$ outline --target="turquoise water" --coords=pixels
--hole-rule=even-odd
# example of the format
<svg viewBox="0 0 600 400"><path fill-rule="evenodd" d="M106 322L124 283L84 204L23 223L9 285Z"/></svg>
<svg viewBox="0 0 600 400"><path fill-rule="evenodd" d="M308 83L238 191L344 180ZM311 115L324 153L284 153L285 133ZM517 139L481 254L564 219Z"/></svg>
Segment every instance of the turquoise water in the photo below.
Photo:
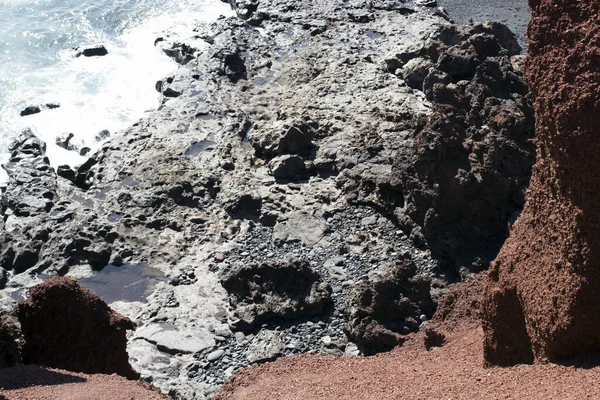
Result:
<svg viewBox="0 0 600 400"><path fill-rule="evenodd" d="M48 145L48 154L53 165L82 162L81 158L74 152L68 152L53 145L56 137L65 131L74 133L76 139L93 148L99 145L93 137L105 128L114 133L125 128L159 105L160 98L154 87L156 81L179 67L154 46L154 39L167 35L187 39L193 35L192 29L196 24L213 21L220 15L232 15L230 7L218 0L174 0L166 2L155 0L0 0L0 162L6 162L8 144L24 127L31 127ZM104 44L110 53L103 57L75 57L74 47L95 45ZM23 117L19 114L26 106L58 102L60 108L43 111L39 114ZM6 179L3 170L0 174L0 183Z"/></svg>

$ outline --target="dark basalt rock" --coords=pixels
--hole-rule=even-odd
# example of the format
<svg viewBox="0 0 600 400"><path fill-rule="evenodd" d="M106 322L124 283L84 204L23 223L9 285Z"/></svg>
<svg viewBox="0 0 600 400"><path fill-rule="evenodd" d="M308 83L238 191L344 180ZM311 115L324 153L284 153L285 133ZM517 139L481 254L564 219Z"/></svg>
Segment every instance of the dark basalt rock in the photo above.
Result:
<svg viewBox="0 0 600 400"><path fill-rule="evenodd" d="M97 45L97 46L86 48L82 50L77 49L76 57L84 56L87 57L95 57L104 56L108 54L108 51L104 45Z"/></svg>
<svg viewBox="0 0 600 400"><path fill-rule="evenodd" d="M133 370L128 361L126 331L136 328L132 321L113 311L98 297L69 277L54 277L32 289L28 298L18 305L17 313L25 342L23 349L23 362L30 363L77 372L110 374L115 373L130 379L139 379L139 374Z"/></svg>
<svg viewBox="0 0 600 400"><path fill-rule="evenodd" d="M331 290L327 284L322 283L320 275L310 268L308 262L295 259L294 260L272 261L249 265L241 265L227 272L221 279L221 283L228 293L230 301L235 310L235 316L240 319L234 324L237 329L251 330L274 318L293 319L318 315L322 313L330 302Z"/></svg>
<svg viewBox="0 0 600 400"><path fill-rule="evenodd" d="M415 135L415 154L397 157L394 164L394 186L403 187L405 204L403 209L413 222L403 220L404 216L399 215L400 223L412 232L415 224L419 227L415 234L422 237L435 255L452 261L458 273L463 274L484 269L493 258L508 234L508 224L523 206L524 193L528 184L534 159L534 153L532 141L534 124L532 107L526 95L521 75L514 71L507 55L514 51L502 48L503 43L490 33L469 35L455 32L442 37L447 43L457 43L444 51L444 45L434 46L440 54L437 69L432 69L424 81L423 90L433 105L433 114L418 126ZM498 56L483 58L472 48L472 43L483 41L488 45L487 49ZM468 33L495 30L476 25Z"/></svg>
<svg viewBox="0 0 600 400"><path fill-rule="evenodd" d="M41 112L41 108L38 106L28 106L20 112L20 116L26 116L36 114Z"/></svg>
<svg viewBox="0 0 600 400"><path fill-rule="evenodd" d="M344 330L349 339L357 344L364 354L369 355L384 351L388 351L404 342L404 336L412 332L418 331L420 324L420 315L425 314L429 319L433 314L435 307L430 295L430 278L426 276L417 274L416 267L410 260L402 260L391 266L381 270L377 276L371 279L359 282L353 289L346 306L345 316L347 320Z"/></svg>

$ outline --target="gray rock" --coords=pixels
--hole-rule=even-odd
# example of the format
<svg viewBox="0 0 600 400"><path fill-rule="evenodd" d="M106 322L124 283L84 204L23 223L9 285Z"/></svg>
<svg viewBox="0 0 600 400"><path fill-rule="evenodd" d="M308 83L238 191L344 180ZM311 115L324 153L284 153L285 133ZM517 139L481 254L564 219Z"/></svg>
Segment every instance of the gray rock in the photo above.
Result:
<svg viewBox="0 0 600 400"><path fill-rule="evenodd" d="M349 339L358 345L362 352L368 355L383 351L388 351L404 342L404 336L419 329L421 314L433 315L434 305L430 293L430 278L416 273L416 267L412 261L404 259L386 268L381 269L370 279L361 282L353 288L351 295L349 296L345 313L347 321L344 330Z"/></svg>
<svg viewBox="0 0 600 400"><path fill-rule="evenodd" d="M213 338L207 331L201 330L178 330L173 325L165 324L153 324L138 329L136 332L136 337L142 338L156 345L161 350L170 353L197 353L210 347L214 346L215 342Z"/></svg>
<svg viewBox="0 0 600 400"><path fill-rule="evenodd" d="M271 173L276 179L298 179L303 172L305 168L304 159L298 156L294 155L283 155L274 158L269 162L268 166Z"/></svg>
<svg viewBox="0 0 600 400"><path fill-rule="evenodd" d="M225 355L225 350L219 349L209 353L206 357L207 361L212 362L217 360Z"/></svg>
<svg viewBox="0 0 600 400"><path fill-rule="evenodd" d="M431 69L434 65L432 61L421 57L417 57L408 61L402 68L402 74L403 78L409 87L416 89L422 90L424 81Z"/></svg>
<svg viewBox="0 0 600 400"><path fill-rule="evenodd" d="M262 330L252 341L249 345L245 353L246 359L251 363L271 361L282 355L285 347L277 332L265 330Z"/></svg>
<svg viewBox="0 0 600 400"><path fill-rule="evenodd" d="M305 154L310 151L312 147L312 143L315 133L315 123L309 120L298 119L293 121L284 121L278 122L272 126L264 129L259 125L255 126L251 133L248 134L248 138L259 156L274 157L278 155L289 154Z"/></svg>
<svg viewBox="0 0 600 400"><path fill-rule="evenodd" d="M318 218L300 212L292 214L288 217L287 221L277 223L274 228L272 242L279 246L287 242L299 242L308 246L313 246L321 242L329 228L325 220Z"/></svg>

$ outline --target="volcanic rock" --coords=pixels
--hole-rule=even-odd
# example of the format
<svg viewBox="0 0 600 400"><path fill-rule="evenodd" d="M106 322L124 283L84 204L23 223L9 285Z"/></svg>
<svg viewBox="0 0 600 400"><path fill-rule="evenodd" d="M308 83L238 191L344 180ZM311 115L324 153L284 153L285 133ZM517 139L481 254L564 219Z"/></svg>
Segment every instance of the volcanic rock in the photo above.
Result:
<svg viewBox="0 0 600 400"><path fill-rule="evenodd" d="M509 238L489 271L489 278L485 289L483 323L485 334L484 352L486 362L495 365L503 365L562 360L576 355L600 351L600 310L597 306L600 289L600 209L597 202L600 197L600 175L595 160L600 149L597 115L600 110L600 72L597 67L600 62L600 50L591 44L600 41L600 4L596 1L581 1L531 0L532 19L528 28L529 44L525 72L533 94L536 117L537 162L535 166L525 207Z"/></svg>
<svg viewBox="0 0 600 400"><path fill-rule="evenodd" d="M54 277L32 289L28 298L18 305L17 313L25 342L23 349L23 363L31 363L78 372L111 374L115 373L130 379L136 379L140 376L129 364L127 350L126 330L136 329L132 321L113 311L98 297L78 284L73 278L63 277Z"/></svg>
<svg viewBox="0 0 600 400"><path fill-rule="evenodd" d="M20 334L19 330L13 320L4 314L0 320L0 369L14 366L21 361L20 347L18 341Z"/></svg>
<svg viewBox="0 0 600 400"><path fill-rule="evenodd" d="M434 42L429 42L424 49L401 53L410 55L428 54L436 64L423 79L422 89L432 102L434 112L418 124L414 138L415 153L397 152L389 185L394 192L401 190L404 195L402 200L384 194L380 205L395 209L399 222L416 240L425 242L436 256L451 261L457 271L464 279L469 273L483 270L494 257L508 234L508 222L522 208L534 158L532 139L534 123L532 107L526 95L527 90L519 73L514 71L507 55L515 51L516 39L508 40L496 24L484 24L465 29L450 27L439 32ZM479 44L483 41L490 56L483 54Z"/></svg>
<svg viewBox="0 0 600 400"><path fill-rule="evenodd" d="M104 56L108 54L108 51L104 45L97 45L92 47L86 48L82 50L76 49L77 50L76 57L84 56L87 57L95 57Z"/></svg>
<svg viewBox="0 0 600 400"><path fill-rule="evenodd" d="M318 315L322 313L330 302L331 290L327 284L322 283L319 274L312 270L306 261L294 259L292 260L270 261L249 265L241 265L227 272L221 279L221 283L228 293L231 305L235 308L235 316L240 319L235 323L236 328L244 330L250 330L274 318L293 319Z"/></svg>
<svg viewBox="0 0 600 400"><path fill-rule="evenodd" d="M430 295L430 278L426 276L417 274L416 267L410 260L401 260L394 265L382 269L372 278L357 284L350 295L345 311L347 322L344 328L346 335L359 346L363 352L368 355L389 350L403 343L407 334L418 331L420 323L420 315L424 314L429 317L433 314L435 306Z"/></svg>
<svg viewBox="0 0 600 400"><path fill-rule="evenodd" d="M26 116L36 114L41 112L41 108L38 106L28 106L20 112L20 116Z"/></svg>

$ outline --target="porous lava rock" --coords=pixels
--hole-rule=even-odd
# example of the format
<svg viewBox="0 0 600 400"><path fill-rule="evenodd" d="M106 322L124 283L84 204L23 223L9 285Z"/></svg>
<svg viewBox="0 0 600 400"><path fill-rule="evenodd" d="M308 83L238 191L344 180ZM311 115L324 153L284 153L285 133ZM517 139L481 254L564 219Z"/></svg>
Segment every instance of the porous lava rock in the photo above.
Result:
<svg viewBox="0 0 600 400"><path fill-rule="evenodd" d="M369 355L384 351L388 351L403 343L407 334L418 331L420 323L420 315L425 314L428 318L433 314L435 306L430 295L430 278L424 275L417 274L417 268L411 260L399 260L394 265L385 267L375 273L373 277L358 283L349 296L345 312L347 321L344 330L349 339L356 343L364 354Z"/></svg>
<svg viewBox="0 0 600 400"><path fill-rule="evenodd" d="M249 330L257 327L273 318L293 319L318 315L322 313L331 302L331 289L328 284L323 283L319 274L311 268L308 262L297 259L289 260L268 261L247 265L239 265L226 272L221 279L221 283L228 293L231 305L235 308L235 315L238 319L235 324L236 329Z"/></svg>
<svg viewBox="0 0 600 400"><path fill-rule="evenodd" d="M135 323L110 309L105 302L69 277L53 277L32 289L28 298L17 306L17 312L25 344L23 348L23 362L27 364L35 364L77 372L110 374L115 373L130 379L139 379L139 374L133 370L128 361L126 331L135 329Z"/></svg>
<svg viewBox="0 0 600 400"><path fill-rule="evenodd" d="M15 365L21 360L20 349L20 332L13 320L13 319L6 315L2 315L0 318L0 368L7 368Z"/></svg>
<svg viewBox="0 0 600 400"><path fill-rule="evenodd" d="M600 218L600 174L596 160L600 150L598 115L600 108L600 47L600 3L592 0L584 1L530 0L532 19L528 28L529 46L525 69L528 82L533 92L536 117L537 157L526 204L520 219L491 267L485 291L483 315L485 360L488 364L503 365L561 360L575 355L600 351L600 309L598 305L600 290Z"/></svg>
<svg viewBox="0 0 600 400"><path fill-rule="evenodd" d="M533 113L522 78L513 68L509 57L519 48L514 37L508 41L496 24L474 26L469 30L450 27L438 34L439 44L424 50L437 64L424 79L423 90L431 99L434 112L417 126L414 139L415 152L410 154L399 153L394 164L395 185L403 188L405 204L401 212L409 217L410 221L400 214L400 223L413 232L418 239L421 235L436 256L451 261L463 278L470 272L478 272L486 268L495 256L508 234L508 223L522 208L534 158L532 139L533 133Z"/></svg>

